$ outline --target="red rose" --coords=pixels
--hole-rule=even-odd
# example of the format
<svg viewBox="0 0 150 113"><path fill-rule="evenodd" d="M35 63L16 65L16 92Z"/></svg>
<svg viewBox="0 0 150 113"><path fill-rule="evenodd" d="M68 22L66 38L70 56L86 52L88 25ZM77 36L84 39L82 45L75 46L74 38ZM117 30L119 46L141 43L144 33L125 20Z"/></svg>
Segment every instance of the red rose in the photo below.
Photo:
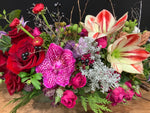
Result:
<svg viewBox="0 0 150 113"><path fill-rule="evenodd" d="M15 18L11 23L9 26L12 28L16 28L16 26L20 24L20 20L17 18Z"/></svg>
<svg viewBox="0 0 150 113"><path fill-rule="evenodd" d="M7 68L6 69L7 56L8 55L4 54L3 53L0 49L0 72L6 72Z"/></svg>
<svg viewBox="0 0 150 113"><path fill-rule="evenodd" d="M10 95L12 95L16 92L17 92L21 91L24 87L24 85L25 84L21 83L21 78L15 74L9 71L5 74L5 83L7 87L7 89Z"/></svg>
<svg viewBox="0 0 150 113"><path fill-rule="evenodd" d="M40 3L38 4L36 4L33 9L34 10L32 10L34 14L38 14L40 12L44 9L44 4Z"/></svg>
<svg viewBox="0 0 150 113"><path fill-rule="evenodd" d="M18 74L22 71L25 71L40 64L44 59L45 57L45 53L46 52L42 51L37 52L32 44L33 39L32 39L29 37L28 37L24 39L19 41L17 44L13 44L9 51L9 54L7 62L7 68L13 72L13 73Z"/></svg>
<svg viewBox="0 0 150 113"><path fill-rule="evenodd" d="M17 43L21 40L27 37L27 34L23 32L25 31L20 30L18 32L18 29L16 28L14 29L13 30L8 32L8 36L12 37L11 38L11 40L12 44L16 44ZM30 26L25 26L24 28L31 33L32 33L32 28L28 27Z"/></svg>
<svg viewBox="0 0 150 113"><path fill-rule="evenodd" d="M77 73L75 77L72 77L70 82L69 85L72 85L74 89L79 88L81 88L85 86L86 84L86 77L80 73Z"/></svg>
<svg viewBox="0 0 150 113"><path fill-rule="evenodd" d="M74 107L76 103L77 97L74 93L74 92L70 90L66 90L63 94L62 98L61 99L61 103L67 107L68 108L73 108Z"/></svg>

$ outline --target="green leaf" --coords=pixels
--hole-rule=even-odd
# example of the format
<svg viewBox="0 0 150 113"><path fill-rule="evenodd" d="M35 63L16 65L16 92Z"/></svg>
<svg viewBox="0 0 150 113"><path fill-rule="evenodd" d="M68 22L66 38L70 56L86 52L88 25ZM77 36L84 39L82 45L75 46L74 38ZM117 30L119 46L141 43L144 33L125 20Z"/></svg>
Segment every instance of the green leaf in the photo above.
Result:
<svg viewBox="0 0 150 113"><path fill-rule="evenodd" d="M39 90L41 89L40 85L42 84L37 80L34 78L33 79L32 77L31 82L36 89Z"/></svg>
<svg viewBox="0 0 150 113"><path fill-rule="evenodd" d="M58 96L56 96L55 99L55 106L59 101L60 103L61 98Z"/></svg>
<svg viewBox="0 0 150 113"><path fill-rule="evenodd" d="M3 29L5 31L9 26L9 24L6 24Z"/></svg>
<svg viewBox="0 0 150 113"><path fill-rule="evenodd" d="M0 38L0 51L1 49L4 53L10 46L11 48L11 38L8 36L3 35L2 38L1 40Z"/></svg>
<svg viewBox="0 0 150 113"><path fill-rule="evenodd" d="M27 76L29 74L25 72L21 72L17 75L22 78L23 78Z"/></svg>
<svg viewBox="0 0 150 113"><path fill-rule="evenodd" d="M23 83L30 78L28 77L24 77L26 78L22 78L21 81Z"/></svg>
<svg viewBox="0 0 150 113"><path fill-rule="evenodd" d="M31 70L30 74L33 74L35 72L35 68L33 68L35 67L31 68Z"/></svg>
<svg viewBox="0 0 150 113"><path fill-rule="evenodd" d="M20 18L21 10L17 9L12 11L11 11L9 15L9 21L12 22L14 18Z"/></svg>
<svg viewBox="0 0 150 113"><path fill-rule="evenodd" d="M3 15L1 13L0 15L0 19L3 19Z"/></svg>
<svg viewBox="0 0 150 113"><path fill-rule="evenodd" d="M32 75L34 79L39 80L43 79L42 78L42 74L41 73L37 73L33 75Z"/></svg>
<svg viewBox="0 0 150 113"><path fill-rule="evenodd" d="M1 25L0 27L0 31L4 30L3 29Z"/></svg>
<svg viewBox="0 0 150 113"><path fill-rule="evenodd" d="M8 36L3 35L2 38L2 40L6 42L7 44L11 44L11 38Z"/></svg>
<svg viewBox="0 0 150 113"><path fill-rule="evenodd" d="M6 10L4 8L3 13L5 16L6 14Z"/></svg>

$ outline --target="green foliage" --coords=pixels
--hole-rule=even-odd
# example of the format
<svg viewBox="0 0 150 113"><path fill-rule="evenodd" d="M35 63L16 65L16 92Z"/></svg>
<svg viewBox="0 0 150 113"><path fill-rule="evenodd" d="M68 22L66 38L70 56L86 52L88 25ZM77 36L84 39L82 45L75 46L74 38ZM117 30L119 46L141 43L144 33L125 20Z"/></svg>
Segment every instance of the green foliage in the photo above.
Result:
<svg viewBox="0 0 150 113"><path fill-rule="evenodd" d="M150 44L145 44L144 46L146 51L150 52Z"/></svg>
<svg viewBox="0 0 150 113"><path fill-rule="evenodd" d="M149 79L150 69L150 59L146 59L148 60L143 61L143 67L144 71L143 71L146 78Z"/></svg>
<svg viewBox="0 0 150 113"><path fill-rule="evenodd" d="M87 112L87 103L88 101L86 100L88 99L82 96L80 97L81 99L81 103L85 111Z"/></svg>
<svg viewBox="0 0 150 113"><path fill-rule="evenodd" d="M0 51L1 49L4 53L9 47L13 46L11 44L11 38L8 36L3 35L1 39L0 40Z"/></svg>
<svg viewBox="0 0 150 113"><path fill-rule="evenodd" d="M123 31L128 33L132 33L134 29L137 24L137 20L131 21L133 20L128 20L130 21L126 21L124 28L123 26Z"/></svg>
<svg viewBox="0 0 150 113"><path fill-rule="evenodd" d="M41 89L41 85L40 80L42 80L42 74L40 73L33 73L35 72L35 68L32 68L30 73L22 72L19 73L18 76L21 77L21 81L23 84L25 81L28 85L32 83L33 87L34 86L36 90L40 90Z"/></svg>
<svg viewBox="0 0 150 113"><path fill-rule="evenodd" d="M45 32L44 32L40 34L40 37L42 37L44 41L43 47L46 49L48 49L50 44L50 43L54 42L52 41L52 37L48 34Z"/></svg>
<svg viewBox="0 0 150 113"><path fill-rule="evenodd" d="M20 18L21 10L17 9L12 11L9 13L9 21L12 22L14 18Z"/></svg>
<svg viewBox="0 0 150 113"><path fill-rule="evenodd" d="M119 84L124 84L125 82L130 80L129 75L131 74L123 72L122 72L121 76L121 80L120 80Z"/></svg>
<svg viewBox="0 0 150 113"><path fill-rule="evenodd" d="M111 110L104 105L106 105L112 103L106 99L102 97L101 96L99 92L94 92L96 93L90 94L87 96L81 96L80 95L81 103L85 111L87 111L87 107L89 104L89 106L94 113L103 113L103 111L111 112Z"/></svg>
<svg viewBox="0 0 150 113"><path fill-rule="evenodd" d="M55 99L55 106L59 101L60 103L61 98L58 96L56 96Z"/></svg>
<svg viewBox="0 0 150 113"><path fill-rule="evenodd" d="M33 92L29 92L25 94L25 93L21 96L23 97L15 98L9 102L6 106L11 103L14 103L19 101L19 103L14 107L10 113L16 113L19 108L24 106L25 105L29 102L30 102L30 100L39 95L43 92L39 90L34 90Z"/></svg>

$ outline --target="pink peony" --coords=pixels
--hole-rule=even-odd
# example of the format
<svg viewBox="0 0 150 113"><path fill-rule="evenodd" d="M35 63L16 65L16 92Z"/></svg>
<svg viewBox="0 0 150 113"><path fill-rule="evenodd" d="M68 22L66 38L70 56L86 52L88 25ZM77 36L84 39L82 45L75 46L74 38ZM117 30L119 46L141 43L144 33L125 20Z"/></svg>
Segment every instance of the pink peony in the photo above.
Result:
<svg viewBox="0 0 150 113"><path fill-rule="evenodd" d="M106 48L107 44L107 37L106 36L98 39L96 39L96 42L98 42L98 46L101 46L101 48Z"/></svg>
<svg viewBox="0 0 150 113"><path fill-rule="evenodd" d="M74 71L75 65L75 61L77 60L75 60L71 51L67 49L64 49L57 45L53 43L51 43L47 52L46 56L44 60L40 65L36 67L36 71L37 73L41 73L43 74L43 78L44 86L48 88L52 88L58 85L65 87L65 86L69 84L69 80L71 75Z"/></svg>
<svg viewBox="0 0 150 113"><path fill-rule="evenodd" d="M130 88L131 91L128 91L132 93L130 94L131 96L133 91L135 95L139 97L141 97L141 93L138 89L134 90L132 87L131 81L127 81L126 83L125 81L125 85L129 87L127 88Z"/></svg>
<svg viewBox="0 0 150 113"><path fill-rule="evenodd" d="M128 100L132 100L133 97L135 93L133 92L135 91L128 89L130 90L126 90L126 92L125 99Z"/></svg>
<svg viewBox="0 0 150 113"><path fill-rule="evenodd" d="M63 94L62 98L61 99L61 103L67 107L68 108L73 108L74 107L76 103L77 97L74 93L74 92L70 90L66 90Z"/></svg>
<svg viewBox="0 0 150 113"><path fill-rule="evenodd" d="M121 87L119 87L114 89L109 93L108 94L106 98L111 101L113 106L117 105L117 103L123 102L123 100L126 94L124 89Z"/></svg>
<svg viewBox="0 0 150 113"><path fill-rule="evenodd" d="M80 73L77 73L75 77L72 77L69 85L71 86L72 85L74 89L79 88L81 88L85 86L86 84L86 77Z"/></svg>

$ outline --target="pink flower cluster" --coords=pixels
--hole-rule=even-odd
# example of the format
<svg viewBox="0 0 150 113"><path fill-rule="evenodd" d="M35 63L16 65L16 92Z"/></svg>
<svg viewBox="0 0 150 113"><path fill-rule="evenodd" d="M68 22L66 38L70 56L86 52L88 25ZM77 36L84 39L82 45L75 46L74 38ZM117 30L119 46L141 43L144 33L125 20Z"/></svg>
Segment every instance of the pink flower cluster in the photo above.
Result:
<svg viewBox="0 0 150 113"><path fill-rule="evenodd" d="M137 93L132 89L132 85L130 81L126 82L125 81L125 85L129 88L126 90L121 87L116 88L110 91L110 94L109 92L106 98L111 101L113 106L117 105L117 103L125 102L125 100L132 100L133 96L135 95L139 97L142 95Z"/></svg>

